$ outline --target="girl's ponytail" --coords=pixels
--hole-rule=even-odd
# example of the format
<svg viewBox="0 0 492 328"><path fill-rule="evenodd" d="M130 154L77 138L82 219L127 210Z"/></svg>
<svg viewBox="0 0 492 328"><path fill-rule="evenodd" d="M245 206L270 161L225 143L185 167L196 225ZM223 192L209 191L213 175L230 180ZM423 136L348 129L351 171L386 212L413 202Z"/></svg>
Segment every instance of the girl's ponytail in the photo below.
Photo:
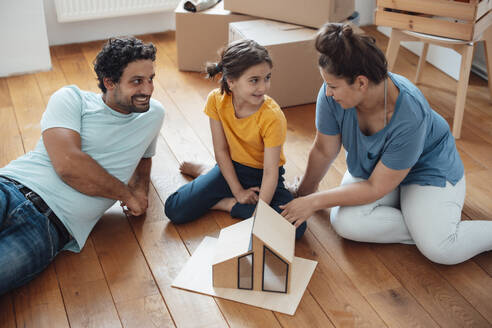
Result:
<svg viewBox="0 0 492 328"><path fill-rule="evenodd" d="M222 62L212 63L208 62L206 66L207 78L211 79L212 78L218 74L222 72L222 68L223 68Z"/></svg>

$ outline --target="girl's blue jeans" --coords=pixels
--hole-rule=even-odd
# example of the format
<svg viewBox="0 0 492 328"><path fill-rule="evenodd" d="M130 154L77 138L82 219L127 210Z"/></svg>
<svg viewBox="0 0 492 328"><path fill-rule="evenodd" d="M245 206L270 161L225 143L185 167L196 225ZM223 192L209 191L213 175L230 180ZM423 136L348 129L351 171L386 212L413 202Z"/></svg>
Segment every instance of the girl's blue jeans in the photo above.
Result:
<svg viewBox="0 0 492 328"><path fill-rule="evenodd" d="M0 295L5 293L30 281L48 266L64 245L59 245L59 236L55 227L48 218L39 212L36 208L19 190L17 185L10 181L0 177Z"/></svg>
<svg viewBox="0 0 492 328"><path fill-rule="evenodd" d="M218 166L216 164L215 167L205 174L198 177L180 188L168 197L165 203L165 212L168 218L174 223L180 224L196 220L203 215L220 200L224 198L233 197L232 193ZM249 167L233 161L234 167L239 180L243 188L246 189L256 186L260 187L264 170ZM285 188L283 175L285 171L283 167L279 167L279 173L278 184L271 202L270 206L280 213L283 211L278 206L290 202L293 198L290 192ZM230 213L233 218L245 219L249 218L253 215L256 205L235 203ZM296 229L296 239L299 239L304 233L307 226L305 222Z"/></svg>

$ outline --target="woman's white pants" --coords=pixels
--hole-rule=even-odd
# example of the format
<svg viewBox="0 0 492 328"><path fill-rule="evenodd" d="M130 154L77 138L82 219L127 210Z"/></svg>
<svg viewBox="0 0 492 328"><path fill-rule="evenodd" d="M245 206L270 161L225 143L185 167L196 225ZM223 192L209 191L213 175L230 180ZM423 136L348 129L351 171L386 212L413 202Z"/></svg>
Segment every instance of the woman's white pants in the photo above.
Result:
<svg viewBox="0 0 492 328"><path fill-rule="evenodd" d="M430 260L437 263L450 265L462 262L482 252L492 250L492 221L481 220L461 221L461 213L465 196L466 184L464 176L455 186L448 182L445 187L423 186L413 184L401 186L377 201L366 205L335 207L331 209L331 223L336 232L344 238L363 242L415 244L420 251ZM347 170L342 181L342 185L357 182L363 180L353 177Z"/></svg>

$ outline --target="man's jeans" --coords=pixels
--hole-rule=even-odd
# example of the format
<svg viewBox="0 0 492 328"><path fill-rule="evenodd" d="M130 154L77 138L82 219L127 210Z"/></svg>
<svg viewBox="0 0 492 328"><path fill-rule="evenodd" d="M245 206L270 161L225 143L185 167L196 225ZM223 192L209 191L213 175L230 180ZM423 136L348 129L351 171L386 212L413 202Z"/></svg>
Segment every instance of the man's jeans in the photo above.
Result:
<svg viewBox="0 0 492 328"><path fill-rule="evenodd" d="M46 216L42 215L30 201L25 198L16 185L12 182L0 177L0 295L30 281L48 266L64 245L59 245L59 236L55 227Z"/></svg>

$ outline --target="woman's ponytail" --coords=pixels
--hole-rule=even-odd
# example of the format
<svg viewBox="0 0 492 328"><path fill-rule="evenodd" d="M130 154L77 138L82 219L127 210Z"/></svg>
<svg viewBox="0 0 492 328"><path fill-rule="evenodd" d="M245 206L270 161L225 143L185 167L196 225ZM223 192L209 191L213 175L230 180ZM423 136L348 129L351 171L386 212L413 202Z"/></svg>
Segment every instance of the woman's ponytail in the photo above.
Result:
<svg viewBox="0 0 492 328"><path fill-rule="evenodd" d="M385 56L382 52L375 44L375 39L369 36L354 33L353 28L348 24L338 24L328 23L321 27L318 32L315 41L315 46L320 55L318 63L320 67L330 74L347 79L348 83L352 84L357 76L363 75L376 84L382 81L387 75L387 64Z"/></svg>

